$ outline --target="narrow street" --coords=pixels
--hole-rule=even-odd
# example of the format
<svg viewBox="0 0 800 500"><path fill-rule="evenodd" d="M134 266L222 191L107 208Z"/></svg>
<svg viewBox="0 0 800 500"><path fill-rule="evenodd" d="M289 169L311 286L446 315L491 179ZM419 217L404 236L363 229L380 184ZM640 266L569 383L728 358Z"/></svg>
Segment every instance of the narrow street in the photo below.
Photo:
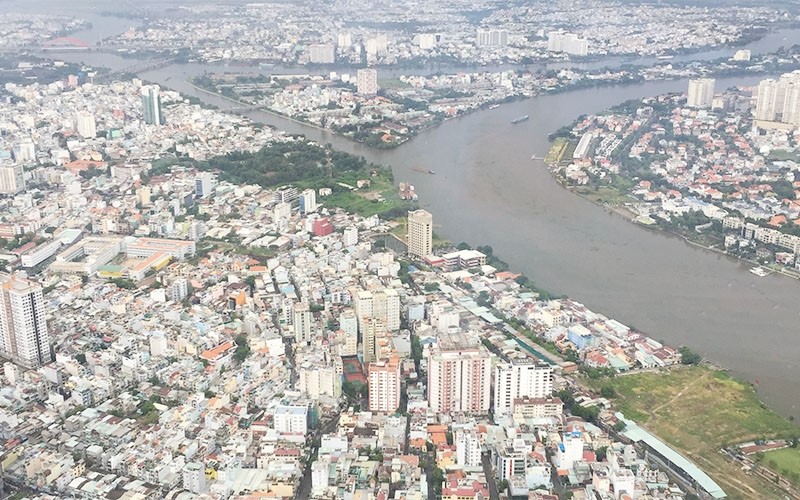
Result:
<svg viewBox="0 0 800 500"><path fill-rule="evenodd" d="M496 480L491 461L491 454L487 452L482 454L481 458L484 471L491 500L499 500L499 492L498 492Z"/></svg>

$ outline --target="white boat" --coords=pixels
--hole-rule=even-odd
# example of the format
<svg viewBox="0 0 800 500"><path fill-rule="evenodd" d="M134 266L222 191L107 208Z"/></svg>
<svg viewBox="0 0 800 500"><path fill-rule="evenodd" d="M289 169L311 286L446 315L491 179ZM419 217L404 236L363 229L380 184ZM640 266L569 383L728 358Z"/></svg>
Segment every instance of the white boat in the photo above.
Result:
<svg viewBox="0 0 800 500"><path fill-rule="evenodd" d="M764 277L768 275L770 273L767 271L759 266L757 266L750 269L750 272L760 277Z"/></svg>

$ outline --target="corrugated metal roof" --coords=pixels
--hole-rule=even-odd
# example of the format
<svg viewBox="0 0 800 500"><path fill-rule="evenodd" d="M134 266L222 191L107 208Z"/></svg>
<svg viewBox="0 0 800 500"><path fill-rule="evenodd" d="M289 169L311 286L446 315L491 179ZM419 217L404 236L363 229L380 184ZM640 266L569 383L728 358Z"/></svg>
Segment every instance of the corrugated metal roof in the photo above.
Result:
<svg viewBox="0 0 800 500"><path fill-rule="evenodd" d="M634 422L625 418L623 414L618 412L614 415L626 424L626 429L623 431L623 435L635 442L643 441L644 443L671 462L675 467L683 471L687 474L703 489L714 498L726 498L727 496L720 486L692 462L669 446L658 438L639 426Z"/></svg>

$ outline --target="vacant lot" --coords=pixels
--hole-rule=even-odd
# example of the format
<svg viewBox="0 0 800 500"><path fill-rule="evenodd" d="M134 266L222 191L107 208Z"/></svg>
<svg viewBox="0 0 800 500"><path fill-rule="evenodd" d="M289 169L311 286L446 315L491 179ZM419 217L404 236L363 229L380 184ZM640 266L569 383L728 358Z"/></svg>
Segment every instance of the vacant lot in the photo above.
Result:
<svg viewBox="0 0 800 500"><path fill-rule="evenodd" d="M617 391L616 405L625 415L640 424L683 453L711 476L726 492L730 498L781 498L780 492L773 485L754 476L746 474L723 457L718 450L726 445L761 438L787 438L800 433L795 425L762 405L753 389L748 385L732 379L725 373L702 367L681 367L665 373L643 373L591 381L595 389L609 385Z"/></svg>

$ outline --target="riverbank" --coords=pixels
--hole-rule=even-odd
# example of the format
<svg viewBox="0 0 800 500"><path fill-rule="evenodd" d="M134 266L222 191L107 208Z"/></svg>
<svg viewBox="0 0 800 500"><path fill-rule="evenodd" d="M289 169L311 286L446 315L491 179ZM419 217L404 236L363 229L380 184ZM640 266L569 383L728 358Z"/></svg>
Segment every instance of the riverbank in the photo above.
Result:
<svg viewBox="0 0 800 500"><path fill-rule="evenodd" d="M613 388L613 403L616 409L687 455L723 487L730 499L783 498L784 490L758 476L749 474L719 451L725 447L748 440L779 439L791 439L800 435L800 429L765 406L752 386L733 379L727 373L707 367L677 367L655 373L642 373L584 381L597 392L604 388Z"/></svg>

